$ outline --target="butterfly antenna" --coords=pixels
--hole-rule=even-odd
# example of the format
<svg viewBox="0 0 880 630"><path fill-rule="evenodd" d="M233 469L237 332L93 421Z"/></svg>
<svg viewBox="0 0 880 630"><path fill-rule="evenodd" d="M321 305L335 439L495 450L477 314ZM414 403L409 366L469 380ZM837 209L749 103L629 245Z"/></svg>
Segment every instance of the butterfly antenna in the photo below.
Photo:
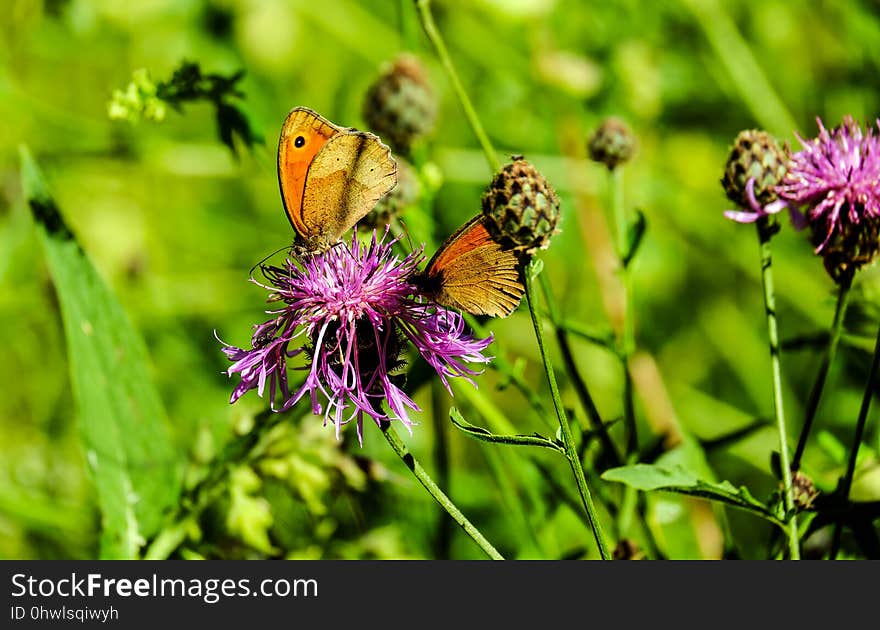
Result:
<svg viewBox="0 0 880 630"><path fill-rule="evenodd" d="M393 219L392 225L394 236L400 240L405 237L409 252L415 251L415 245L413 241L412 236L403 218L397 217Z"/></svg>
<svg viewBox="0 0 880 630"><path fill-rule="evenodd" d="M291 247L289 245L277 249L273 251L268 254L263 258L252 266L249 272L249 276L253 279L253 275L256 268L262 266L267 260L281 252Z"/></svg>

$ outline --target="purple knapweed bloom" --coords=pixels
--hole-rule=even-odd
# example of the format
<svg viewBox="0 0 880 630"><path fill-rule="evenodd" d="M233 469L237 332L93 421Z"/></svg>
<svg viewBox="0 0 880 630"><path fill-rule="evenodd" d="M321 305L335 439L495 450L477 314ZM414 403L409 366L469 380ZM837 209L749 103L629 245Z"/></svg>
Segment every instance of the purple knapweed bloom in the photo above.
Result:
<svg viewBox="0 0 880 630"><path fill-rule="evenodd" d="M397 419L410 429L408 410L420 410L399 385L401 378L396 374L405 363L401 358L407 339L437 373L450 394L449 377L467 378L477 374L467 363L487 363L491 358L482 354L493 338L477 339L467 332L461 314L420 298L410 278L424 257L420 250L401 259L392 253L393 240L377 239L375 231L369 244L360 244L353 235L350 245L341 243L325 252L301 258L297 263L289 256L282 266L260 266L267 283L251 280L271 293L267 301L284 303L280 309L268 311L274 318L255 327L250 350L224 344L223 351L232 362L226 374L240 373L241 381L233 390L231 403L253 388L262 396L268 386L270 405L276 411L287 410L308 392L314 412L335 425L338 438L341 427L356 418L358 439L362 445L363 415L371 416L377 423ZM293 392L288 381L288 361L302 355L306 380ZM391 415L382 410L385 403Z"/></svg>
<svg viewBox="0 0 880 630"><path fill-rule="evenodd" d="M880 217L880 141L870 126L865 134L851 116L845 116L842 124L829 132L818 117L817 122L820 131L819 136L809 141L797 136L804 149L793 154L789 161L787 173L776 190L781 198L805 208L804 220L813 228L816 253L820 253L837 236L847 235L865 221L872 222Z"/></svg>

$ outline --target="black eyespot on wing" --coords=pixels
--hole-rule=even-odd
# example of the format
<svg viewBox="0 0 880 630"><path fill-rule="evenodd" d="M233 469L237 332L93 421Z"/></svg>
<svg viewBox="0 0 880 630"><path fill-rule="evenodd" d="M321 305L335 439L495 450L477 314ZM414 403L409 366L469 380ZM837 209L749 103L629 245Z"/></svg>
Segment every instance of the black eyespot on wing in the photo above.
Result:
<svg viewBox="0 0 880 630"><path fill-rule="evenodd" d="M305 144L305 140L304 136L300 135L295 138L294 142L294 146L297 148L302 148Z"/></svg>

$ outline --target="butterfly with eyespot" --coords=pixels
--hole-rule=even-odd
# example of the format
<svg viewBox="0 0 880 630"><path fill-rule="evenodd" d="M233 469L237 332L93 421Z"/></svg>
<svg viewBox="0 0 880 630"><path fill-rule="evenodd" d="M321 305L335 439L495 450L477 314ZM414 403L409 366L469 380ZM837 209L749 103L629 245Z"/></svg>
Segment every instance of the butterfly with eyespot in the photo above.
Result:
<svg viewBox="0 0 880 630"><path fill-rule="evenodd" d="M389 148L374 134L336 125L312 110L301 106L291 110L283 123L278 148L278 177L282 200L289 220L296 233L295 249L304 254L318 253L332 246L376 205L397 183L397 165Z"/></svg>
<svg viewBox="0 0 880 630"><path fill-rule="evenodd" d="M495 317L505 317L511 314L519 304L525 291L522 275L529 256L521 248L497 242L492 236L487 226L487 219L481 214L468 221L447 239L429 261L424 271L414 276L411 280L418 288L422 295L439 304L467 312L474 315L487 315Z"/></svg>
<svg viewBox="0 0 880 630"><path fill-rule="evenodd" d="M278 176L282 199L288 218L297 235L294 249L303 255L325 251L370 211L397 184L397 165L388 148L375 134L337 126L307 107L295 107L288 115L283 124L278 149ZM515 248L498 244L491 236L481 214L469 221L453 234L434 255L423 272L411 277L421 294L436 303L478 315L507 316L518 306L524 292L522 278L523 254Z"/></svg>

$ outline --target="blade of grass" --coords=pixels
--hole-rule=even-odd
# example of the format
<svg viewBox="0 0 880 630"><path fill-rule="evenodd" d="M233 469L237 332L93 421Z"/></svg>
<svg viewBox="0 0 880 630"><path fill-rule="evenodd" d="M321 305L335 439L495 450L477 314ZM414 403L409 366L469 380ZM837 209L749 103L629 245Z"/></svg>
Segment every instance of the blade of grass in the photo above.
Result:
<svg viewBox="0 0 880 630"><path fill-rule="evenodd" d="M164 408L150 374L146 347L121 306L102 280L64 221L30 152L23 146L21 152L23 190L39 229L39 234L59 301L67 344L73 394L76 402L82 443L90 471L96 487L102 519L101 558L136 558L145 539L157 531L164 513L177 501L180 487L179 457L171 440Z"/></svg>

